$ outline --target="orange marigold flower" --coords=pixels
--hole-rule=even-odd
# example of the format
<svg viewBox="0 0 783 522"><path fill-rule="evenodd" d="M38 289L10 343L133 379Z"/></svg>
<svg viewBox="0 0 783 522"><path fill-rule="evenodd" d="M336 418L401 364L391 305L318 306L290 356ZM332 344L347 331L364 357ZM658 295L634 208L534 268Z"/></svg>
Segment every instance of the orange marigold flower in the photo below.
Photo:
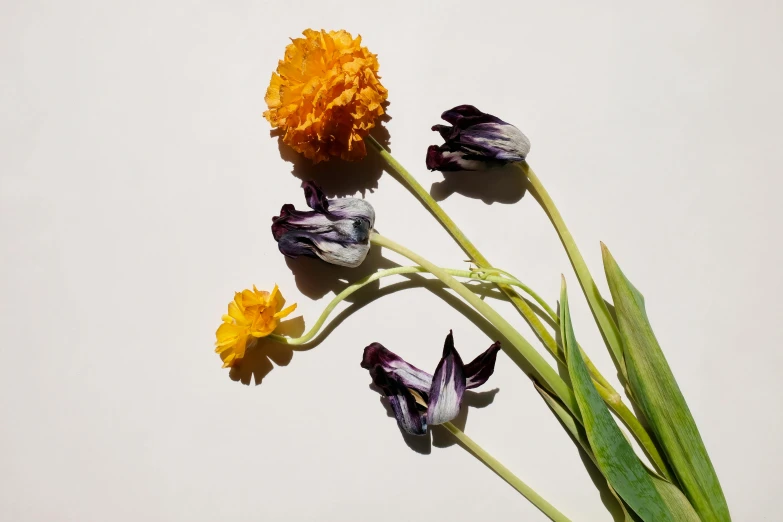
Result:
<svg viewBox="0 0 783 522"><path fill-rule="evenodd" d="M254 285L252 290L246 289L241 292L236 292L234 299L228 306L228 314L222 316L223 324L216 330L216 349L224 363L223 368L231 366L243 358L245 354L249 338L257 338L264 337L272 333L277 327L281 318L285 317L295 310L296 304L283 309L285 301L276 284L272 292L260 291Z"/></svg>
<svg viewBox="0 0 783 522"><path fill-rule="evenodd" d="M361 37L354 38L346 31L316 31L309 29L303 32L304 38L293 39L286 49L284 59L279 61L277 71L273 74L264 99L270 109L263 114L273 127L282 129L284 142L316 163L337 156L350 161L361 159L366 155L364 139L374 126L376 118L384 114L383 103L389 94L379 81L377 56L361 45Z"/></svg>

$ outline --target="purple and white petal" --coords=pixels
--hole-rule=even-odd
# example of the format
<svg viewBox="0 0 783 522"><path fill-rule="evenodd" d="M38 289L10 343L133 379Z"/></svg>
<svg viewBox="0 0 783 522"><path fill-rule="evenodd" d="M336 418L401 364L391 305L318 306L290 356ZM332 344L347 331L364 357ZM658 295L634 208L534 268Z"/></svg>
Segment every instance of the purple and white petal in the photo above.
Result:
<svg viewBox="0 0 783 522"><path fill-rule="evenodd" d="M352 268L361 265L369 252L370 248L369 243L359 243L343 242L339 240L329 239L329 234L324 235L305 231L294 230L283 234L278 242L279 251L288 257L295 258L301 256L316 257L328 263Z"/></svg>
<svg viewBox="0 0 783 522"><path fill-rule="evenodd" d="M370 373L374 383L380 388L388 399L399 426L404 431L413 435L425 435L427 431L427 422L424 415L420 410L413 395L410 390L384 371L381 366L375 366L370 369Z"/></svg>
<svg viewBox="0 0 783 522"><path fill-rule="evenodd" d="M445 147L440 147L432 145L428 148L426 160L426 165L429 170L445 172L456 171L473 171L484 170L496 165L493 162L487 161L483 158L478 160L466 158L465 152L461 151L452 151Z"/></svg>
<svg viewBox="0 0 783 522"><path fill-rule="evenodd" d="M452 333L450 332L446 339L442 358L435 372L430 390L427 413L427 422L431 425L437 425L450 421L458 415L463 395L466 388L466 380L462 361L454 346Z"/></svg>
<svg viewBox="0 0 783 522"><path fill-rule="evenodd" d="M498 341L493 344L484 352L469 363L465 365L464 370L466 381L466 389L473 389L485 383L494 372L497 354L501 348L501 343Z"/></svg>
<svg viewBox="0 0 783 522"><path fill-rule="evenodd" d="M460 105L442 113L441 118L451 124L456 126L461 120L466 119L487 116L487 115L471 105Z"/></svg>
<svg viewBox="0 0 783 522"><path fill-rule="evenodd" d="M302 184L305 194L305 198L307 203L310 208L317 212L326 213L329 208L329 202L324 193L314 181L306 181Z"/></svg>
<svg viewBox="0 0 783 522"><path fill-rule="evenodd" d="M375 213L373 208L367 200L356 198L338 198L329 200L328 215L338 219L361 219L366 221L368 229L372 229L375 221Z"/></svg>
<svg viewBox="0 0 783 522"><path fill-rule="evenodd" d="M345 198L328 200L315 182L305 182L303 185L307 202L313 211L299 211L289 204L283 206L280 215L272 218L272 232L281 252L290 257L306 256L317 257L327 262L341 266L356 267L362 263L370 249L369 238L374 225L375 215L372 206L364 200L353 198Z"/></svg>
<svg viewBox="0 0 783 522"><path fill-rule="evenodd" d="M471 105L463 105L444 112L441 117L453 126L439 125L432 126L432 130L439 132L445 143L441 146L431 146L427 151L427 169L443 171L481 170L524 160L530 150L530 141L519 129L492 115L484 113Z"/></svg>
<svg viewBox="0 0 783 522"><path fill-rule="evenodd" d="M394 353L387 349L379 343L373 343L365 347L361 367L369 370L375 367L380 367L388 374L405 386L413 389L425 394L428 394L432 385L432 375L413 366Z"/></svg>
<svg viewBox="0 0 783 522"><path fill-rule="evenodd" d="M481 150L483 155L508 162L523 161L530 150L530 141L519 129L512 125L492 123L483 123L469 128L461 132L455 141L465 147Z"/></svg>

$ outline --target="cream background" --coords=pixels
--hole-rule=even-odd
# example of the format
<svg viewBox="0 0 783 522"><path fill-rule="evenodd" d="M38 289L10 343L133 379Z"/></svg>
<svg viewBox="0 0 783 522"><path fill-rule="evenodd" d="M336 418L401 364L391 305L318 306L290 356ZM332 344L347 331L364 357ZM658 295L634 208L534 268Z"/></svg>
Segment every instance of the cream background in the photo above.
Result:
<svg viewBox="0 0 783 522"><path fill-rule="evenodd" d="M379 57L383 83L391 91L388 126L393 154L428 187L443 178L423 167L426 146L441 141L429 129L442 111L462 102L475 105L518 125L533 141L529 161L552 192L603 289L598 241L604 240L645 296L660 340L696 417L737 521L779 520L781 357L780 191L782 4L775 2L10 2L0 4L0 519L9 521L284 520L543 520L543 515L457 446L433 447L429 456L410 450L359 366L362 347L378 340L418 365L433 369L446 334L451 327L465 359L490 345L477 327L424 288L409 288L384 297L355 312L315 350L295 354L287 365L274 367L258 386L231 380L212 350L214 331L234 290L278 284L311 325L330 296L315 302L301 291L269 234L269 219L284 202L305 205L291 165L283 159L262 115L265 86L288 40L306 27L343 28L360 35ZM574 520L610 520L576 450L528 382L505 355L484 390L499 389L490 407L470 409L466 432ZM493 263L514 272L553 302L564 271L577 288L560 243L531 197L509 206L454 194L443 205ZM386 173L366 193L378 213L378 229L442 265L464 267L464 255L419 204ZM574 293L576 333L606 375L614 375L584 301ZM319 298L336 274L320 267L321 286L299 282ZM271 355L285 365L285 352Z"/></svg>

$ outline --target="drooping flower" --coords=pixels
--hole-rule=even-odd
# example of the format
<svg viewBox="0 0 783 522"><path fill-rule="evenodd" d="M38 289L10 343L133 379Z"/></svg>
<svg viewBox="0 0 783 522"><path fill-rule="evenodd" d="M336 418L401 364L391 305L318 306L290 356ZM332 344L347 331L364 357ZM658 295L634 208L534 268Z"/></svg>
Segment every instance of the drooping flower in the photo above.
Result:
<svg viewBox="0 0 783 522"><path fill-rule="evenodd" d="M451 331L446 339L441 360L433 375L423 371L410 364L378 343L373 343L365 348L361 366L369 371L375 385L379 387L388 399L399 425L405 432L415 435L424 435L427 431L427 425L443 424L453 419L458 415L465 389L475 388L485 383L494 371L497 353L500 349L500 343L496 342L469 364L464 365L454 345Z"/></svg>
<svg viewBox="0 0 783 522"><path fill-rule="evenodd" d="M228 306L228 313L222 317L223 322L216 331L216 344L215 352L219 354L223 362L224 368L234 365L244 357L249 341L269 335L277 328L280 319L285 317L296 309L296 303L284 309L285 301L276 284L272 292L260 291L254 285L252 290L246 289L241 292L236 292L234 299Z"/></svg>
<svg viewBox="0 0 783 522"><path fill-rule="evenodd" d="M370 248L369 237L374 225L375 215L373 207L366 200L355 198L338 198L329 200L315 182L309 181L303 184L307 204L313 211L297 211L292 204L283 205L279 216L273 217L272 232L280 251L285 255L292 258L303 256L317 257L329 263L349 267L359 266L364 260Z"/></svg>
<svg viewBox="0 0 783 522"><path fill-rule="evenodd" d="M303 32L304 38L295 38L286 48L284 59L279 61L277 70L272 76L264 99L270 109L263 114L273 127L282 129L284 142L316 163L335 156L352 161L363 158L366 154L364 139L375 124L375 120L384 113L383 104L387 98L387 91L379 81L377 56L361 45L361 37L354 38L346 31L316 31L308 29Z"/></svg>
<svg viewBox="0 0 783 522"><path fill-rule="evenodd" d="M431 130L439 132L445 141L442 146L432 145L427 150L426 165L428 169L442 171L470 171L486 169L524 160L530 149L530 141L519 129L494 116L484 113L470 105L461 105L443 113L440 117L452 125L434 125Z"/></svg>

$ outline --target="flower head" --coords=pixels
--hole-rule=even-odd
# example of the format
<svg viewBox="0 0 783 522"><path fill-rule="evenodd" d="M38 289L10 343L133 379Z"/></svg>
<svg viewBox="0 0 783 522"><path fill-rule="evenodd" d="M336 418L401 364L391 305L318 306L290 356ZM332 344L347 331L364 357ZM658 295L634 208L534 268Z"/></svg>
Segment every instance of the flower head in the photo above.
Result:
<svg viewBox="0 0 783 522"><path fill-rule="evenodd" d="M366 200L355 198L340 198L328 200L315 182L310 181L304 183L305 198L312 211L297 211L291 203L283 206L279 216L273 217L272 232L281 252L288 257L295 258L301 256L317 257L329 263L349 267L360 266L370 249L369 238L374 225L375 215L373 207Z"/></svg>
<svg viewBox="0 0 783 522"><path fill-rule="evenodd" d="M384 114L383 103L387 97L387 91L379 82L377 57L361 45L361 37L354 38L346 31L316 31L309 29L303 32L304 38L293 39L286 49L284 59L279 61L277 70L272 76L264 99L270 109L263 114L273 127L282 129L284 142L316 163L336 156L352 161L363 158L367 153L363 139L375 125L375 119Z"/></svg>
<svg viewBox="0 0 783 522"><path fill-rule="evenodd" d="M260 291L254 286L252 290L246 289L241 292L236 292L234 299L228 306L228 313L222 317L223 322L216 331L216 351L224 362L223 368L232 366L244 357L249 339L264 337L270 334L277 328L280 319L285 317L295 310L296 304L283 308L285 301L276 284L272 292Z"/></svg>
<svg viewBox="0 0 783 522"><path fill-rule="evenodd" d="M369 371L375 385L381 389L388 398L400 428L413 435L424 435L427 431L427 425L436 425L450 421L458 415L464 391L484 384L494 371L497 353L500 349L500 343L496 342L469 364L464 365L454 346L452 332L446 338L441 360L433 375L418 369L378 343L373 343L365 348L361 366Z"/></svg>
<svg viewBox="0 0 783 522"><path fill-rule="evenodd" d="M428 148L426 161L427 169L442 171L464 171L481 170L510 163L523 161L530 151L530 140L517 128L496 117L482 112L470 105L461 105L443 113L441 117L452 125L435 125L431 129L439 132L446 142L440 146L433 145Z"/></svg>

